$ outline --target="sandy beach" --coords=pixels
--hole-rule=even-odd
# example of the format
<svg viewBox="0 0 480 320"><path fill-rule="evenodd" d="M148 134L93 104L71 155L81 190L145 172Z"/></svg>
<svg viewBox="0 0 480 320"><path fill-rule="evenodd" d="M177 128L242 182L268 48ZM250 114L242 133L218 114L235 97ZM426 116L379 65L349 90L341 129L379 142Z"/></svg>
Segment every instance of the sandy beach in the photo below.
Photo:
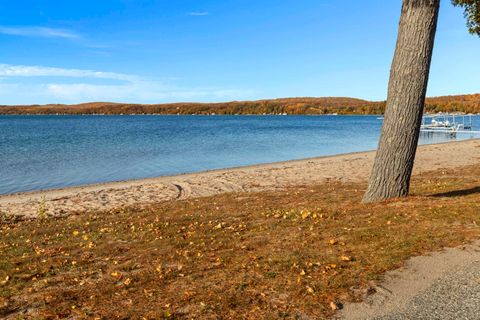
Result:
<svg viewBox="0 0 480 320"><path fill-rule="evenodd" d="M44 207L49 215L67 215L75 212L110 209L133 205L146 205L163 201L183 199L206 196L229 192L250 192L281 189L289 186L315 184L331 181L350 182L363 182L368 178L375 152L371 151L333 156L290 161L180 175L92 185L0 196L0 210L3 214L30 217L38 216L39 207ZM480 156L480 139L422 146L418 150L414 173L418 173L445 168L453 168L478 163Z"/></svg>

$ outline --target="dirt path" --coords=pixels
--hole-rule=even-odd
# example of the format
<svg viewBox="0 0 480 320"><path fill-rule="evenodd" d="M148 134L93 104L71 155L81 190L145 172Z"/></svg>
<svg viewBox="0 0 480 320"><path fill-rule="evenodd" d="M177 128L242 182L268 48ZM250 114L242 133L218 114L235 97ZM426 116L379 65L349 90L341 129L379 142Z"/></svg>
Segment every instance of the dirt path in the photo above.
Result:
<svg viewBox="0 0 480 320"><path fill-rule="evenodd" d="M206 196L228 192L257 191L279 189L293 185L301 185L327 182L332 180L348 182L352 181L357 182L367 180L375 152L364 152L343 155L284 162L174 176L85 186L12 195L0 196L0 212L5 214L32 217L37 216L40 208L45 208L48 213L54 215L64 215L74 212L89 210L108 209L135 204L147 204L169 200ZM480 158L480 139L425 146L420 146L415 167L416 173L443 168L450 168L478 163Z"/></svg>

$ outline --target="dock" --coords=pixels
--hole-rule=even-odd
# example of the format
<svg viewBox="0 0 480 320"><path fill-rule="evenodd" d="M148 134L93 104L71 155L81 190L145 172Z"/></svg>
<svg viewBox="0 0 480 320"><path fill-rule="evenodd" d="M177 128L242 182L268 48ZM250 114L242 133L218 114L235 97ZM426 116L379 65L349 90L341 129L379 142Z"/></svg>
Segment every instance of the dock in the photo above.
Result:
<svg viewBox="0 0 480 320"><path fill-rule="evenodd" d="M480 131L475 131L471 129L473 128L472 121L472 115L458 114L437 114L435 115L424 115L422 118L422 122L420 132L423 133L443 133L452 134L461 133L480 134Z"/></svg>

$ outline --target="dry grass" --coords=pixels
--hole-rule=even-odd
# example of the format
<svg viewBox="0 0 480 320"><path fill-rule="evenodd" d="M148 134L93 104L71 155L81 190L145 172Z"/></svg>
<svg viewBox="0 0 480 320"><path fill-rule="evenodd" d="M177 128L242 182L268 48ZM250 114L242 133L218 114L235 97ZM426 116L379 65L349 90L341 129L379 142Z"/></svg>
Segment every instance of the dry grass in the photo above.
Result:
<svg viewBox="0 0 480 320"><path fill-rule="evenodd" d="M478 236L480 215L480 168L472 167L455 171L434 172L415 178L412 197L380 204L366 205L359 204L365 185L330 184L292 188L283 192L269 192L245 194L228 194L206 198L164 203L143 210L132 208L103 212L84 213L63 219L11 222L4 218L0 230L0 318L74 318L221 319L316 319L332 316L330 302L359 300L372 282L386 271L400 266L407 258L446 246L453 246L468 242Z"/></svg>

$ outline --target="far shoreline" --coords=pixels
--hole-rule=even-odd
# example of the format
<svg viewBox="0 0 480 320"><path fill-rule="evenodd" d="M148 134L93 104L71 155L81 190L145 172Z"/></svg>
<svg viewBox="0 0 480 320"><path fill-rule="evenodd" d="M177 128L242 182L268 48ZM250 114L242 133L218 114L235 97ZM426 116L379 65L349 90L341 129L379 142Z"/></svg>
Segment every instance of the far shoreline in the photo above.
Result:
<svg viewBox="0 0 480 320"><path fill-rule="evenodd" d="M172 102L150 103L90 101L73 104L62 103L10 105L0 105L0 114L128 114L183 114L187 115L194 114L220 114L231 115L240 114L244 115L251 114L259 115L266 114L318 115L332 114L375 115L383 114L386 107L386 100L367 100L359 98L338 97L306 97L266 98L258 100L244 100L208 102ZM425 101L425 112L461 112L469 114L480 114L480 94L465 94L431 97L427 97Z"/></svg>
<svg viewBox="0 0 480 320"><path fill-rule="evenodd" d="M59 114L44 114L40 113L30 114L4 114L0 113L0 116L173 116L171 117L180 116L202 116L207 117L216 116L221 117L228 116L226 117L235 116L266 116L264 117L273 116L281 117L286 116L294 116L298 117L309 116L317 117L330 116L383 116L383 114L360 114L356 113L340 114L139 114L141 113L135 114L71 114L67 113ZM471 114L474 115L480 115L480 114Z"/></svg>

